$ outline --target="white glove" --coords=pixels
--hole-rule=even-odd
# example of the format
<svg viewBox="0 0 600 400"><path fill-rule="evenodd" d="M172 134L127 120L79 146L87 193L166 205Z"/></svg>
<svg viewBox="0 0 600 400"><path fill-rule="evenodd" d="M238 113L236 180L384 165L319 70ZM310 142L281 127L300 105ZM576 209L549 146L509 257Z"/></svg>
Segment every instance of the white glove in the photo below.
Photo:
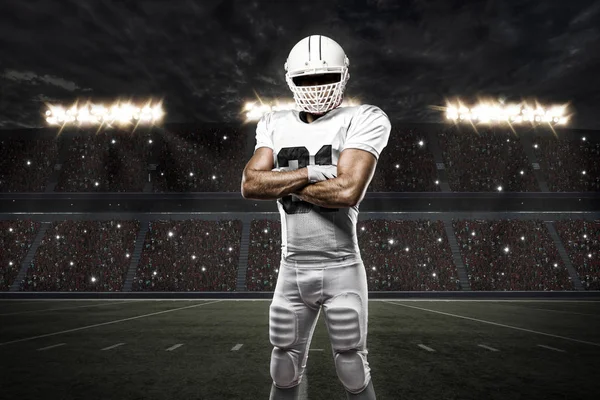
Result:
<svg viewBox="0 0 600 400"><path fill-rule="evenodd" d="M276 168L272 169L272 172L277 172L288 171L292 170L288 167L278 167L280 168Z"/></svg>
<svg viewBox="0 0 600 400"><path fill-rule="evenodd" d="M337 166L331 165L307 165L308 174L308 178L310 183L314 183L324 181L330 179L337 178Z"/></svg>

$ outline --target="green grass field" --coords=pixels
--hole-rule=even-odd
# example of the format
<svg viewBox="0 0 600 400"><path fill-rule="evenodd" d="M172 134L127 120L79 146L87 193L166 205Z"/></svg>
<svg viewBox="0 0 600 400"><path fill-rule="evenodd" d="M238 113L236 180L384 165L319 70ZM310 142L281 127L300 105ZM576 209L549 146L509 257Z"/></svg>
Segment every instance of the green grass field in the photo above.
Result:
<svg viewBox="0 0 600 400"><path fill-rule="evenodd" d="M270 301L230 300L42 301L0 301L0 399L268 399L271 382L269 371L271 347L268 336L268 310ZM450 301L370 300L368 345L374 385L379 399L598 399L600 394L600 301ZM306 390L308 399L346 399L335 371L322 312L309 355Z"/></svg>

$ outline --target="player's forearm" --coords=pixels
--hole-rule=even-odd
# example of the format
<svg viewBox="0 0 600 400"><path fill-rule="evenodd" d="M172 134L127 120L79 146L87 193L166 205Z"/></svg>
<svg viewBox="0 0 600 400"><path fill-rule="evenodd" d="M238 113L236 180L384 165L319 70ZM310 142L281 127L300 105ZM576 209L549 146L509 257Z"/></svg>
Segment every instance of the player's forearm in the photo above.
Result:
<svg viewBox="0 0 600 400"><path fill-rule="evenodd" d="M347 191L348 183L345 177L339 177L327 180L308 185L294 193L297 196L302 200L322 207L331 208L343 208L352 206L348 189Z"/></svg>
<svg viewBox="0 0 600 400"><path fill-rule="evenodd" d="M244 198L262 200L274 200L291 194L309 184L307 168L302 168L292 171L264 171L250 170L244 173L242 180L242 194Z"/></svg>

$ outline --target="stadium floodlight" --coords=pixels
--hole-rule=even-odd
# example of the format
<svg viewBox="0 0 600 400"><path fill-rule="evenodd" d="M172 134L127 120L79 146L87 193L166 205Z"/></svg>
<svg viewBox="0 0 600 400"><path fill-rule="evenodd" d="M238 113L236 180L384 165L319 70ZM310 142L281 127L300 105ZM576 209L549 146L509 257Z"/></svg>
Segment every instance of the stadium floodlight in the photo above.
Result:
<svg viewBox="0 0 600 400"><path fill-rule="evenodd" d="M160 122L163 118L165 113L162 107L161 103L155 104L149 102L143 106L136 106L130 103L122 104L118 103L107 106L100 104L94 104L88 103L82 106L74 105L65 110L65 108L59 105L48 105L48 109L45 112L46 120L49 125L64 125L76 124L80 126L85 125L94 125L105 124L110 125L114 123L121 125L127 124L138 125L154 125Z"/></svg>
<svg viewBox="0 0 600 400"><path fill-rule="evenodd" d="M545 107L537 103L534 106L526 103L516 104L509 104L485 102L469 107L459 102L455 105L449 104L445 107L439 107L446 110L446 119L456 122L471 123L492 124L496 123L501 124L521 124L525 122L529 122L533 124L567 124L569 116L565 114L567 110L566 105Z"/></svg>

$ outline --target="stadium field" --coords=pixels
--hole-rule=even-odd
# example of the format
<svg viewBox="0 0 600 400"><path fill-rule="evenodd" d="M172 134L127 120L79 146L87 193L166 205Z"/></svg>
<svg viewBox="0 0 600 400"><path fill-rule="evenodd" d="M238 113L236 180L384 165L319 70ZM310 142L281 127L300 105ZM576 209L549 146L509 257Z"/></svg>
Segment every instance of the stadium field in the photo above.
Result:
<svg viewBox="0 0 600 400"><path fill-rule="evenodd" d="M87 301L28 300L24 301L0 301L0 358L2 362L0 398L8 399L268 399L271 382L269 367L271 348L268 335L268 312L270 300L117 300ZM368 343L370 365L378 399L593 399L600 393L600 302L557 300L548 301L404 300L370 300ZM311 346L302 399L346 399L336 374L322 311Z"/></svg>

